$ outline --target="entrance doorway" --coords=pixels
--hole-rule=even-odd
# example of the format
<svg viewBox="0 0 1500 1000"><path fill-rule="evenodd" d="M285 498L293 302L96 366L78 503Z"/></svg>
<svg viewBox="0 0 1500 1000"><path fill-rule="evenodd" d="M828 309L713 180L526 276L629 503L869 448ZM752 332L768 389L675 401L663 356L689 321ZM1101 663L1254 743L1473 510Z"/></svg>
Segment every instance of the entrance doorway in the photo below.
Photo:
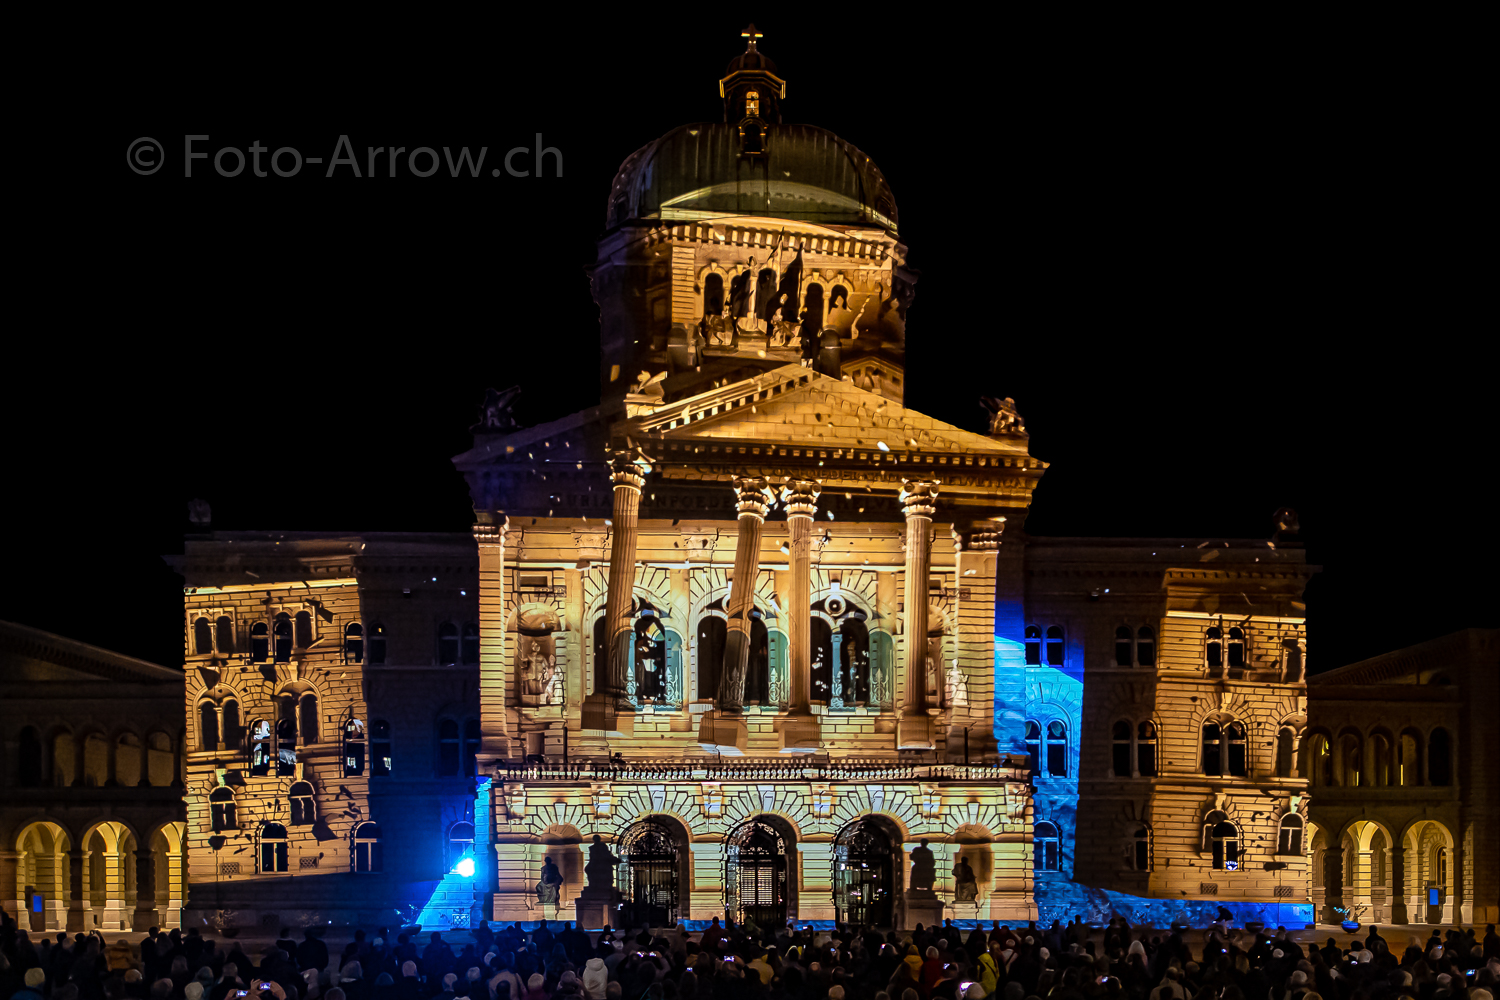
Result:
<svg viewBox="0 0 1500 1000"><path fill-rule="evenodd" d="M682 853L672 830L665 823L649 819L631 826L623 836L616 884L623 898L626 926L671 927L677 923L679 911L679 861Z"/></svg>
<svg viewBox="0 0 1500 1000"><path fill-rule="evenodd" d="M894 839L880 821L872 817L865 817L845 827L836 837L833 860L836 921L874 927L893 927L897 891Z"/></svg>
<svg viewBox="0 0 1500 1000"><path fill-rule="evenodd" d="M725 840L725 905L727 917L739 923L752 922L763 930L784 928L789 915L788 858L790 838L765 818L758 818L738 826Z"/></svg>

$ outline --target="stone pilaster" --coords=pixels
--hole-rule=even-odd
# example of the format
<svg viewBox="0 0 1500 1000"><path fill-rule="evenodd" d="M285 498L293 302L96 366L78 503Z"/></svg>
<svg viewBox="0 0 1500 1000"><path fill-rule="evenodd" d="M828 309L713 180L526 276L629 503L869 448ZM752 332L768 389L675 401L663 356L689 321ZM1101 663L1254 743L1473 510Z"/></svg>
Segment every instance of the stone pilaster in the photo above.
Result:
<svg viewBox="0 0 1500 1000"><path fill-rule="evenodd" d="M135 852L136 874L136 901L133 916L132 928L137 931L144 931L158 924L156 904L156 885L154 871L154 855L150 849L140 849Z"/></svg>
<svg viewBox="0 0 1500 1000"><path fill-rule="evenodd" d="M947 757L955 761L979 761L999 753L993 725L994 713L996 664L995 619L997 556L1005 520L997 517L955 523L952 528L957 564L956 585L957 589L955 641L960 687L954 694L949 722Z"/></svg>
<svg viewBox="0 0 1500 1000"><path fill-rule="evenodd" d="M821 746L821 733L818 721L811 711L810 570L813 521L821 486L815 480L794 479L784 487L782 496L786 505L789 535L791 587L787 599L790 675L790 693L788 714L781 726L781 750L786 753L816 752Z"/></svg>
<svg viewBox="0 0 1500 1000"><path fill-rule="evenodd" d="M938 487L935 482L918 480L905 482L900 497L907 526L905 572L904 632L905 636L905 696L898 721L897 749L931 750L936 746L934 718L940 710L927 704L927 680L928 582L930 562L930 546L929 533Z"/></svg>
<svg viewBox="0 0 1500 1000"><path fill-rule="evenodd" d="M1343 852L1341 848L1323 848L1324 911L1319 918L1321 922L1335 924L1339 923L1346 917L1336 909L1344 906L1343 891Z"/></svg>
<svg viewBox="0 0 1500 1000"><path fill-rule="evenodd" d="M68 852L69 872L69 900L66 931L79 932L88 930L87 912L89 908L86 890L85 867L90 852L80 848L74 848Z"/></svg>
<svg viewBox="0 0 1500 1000"><path fill-rule="evenodd" d="M505 653L506 614L504 584L505 579L504 556L508 521L503 514L479 513L479 522L472 527L479 555L481 746L476 763L478 773L487 774L496 762L511 757L506 691L509 666Z"/></svg>
<svg viewBox="0 0 1500 1000"><path fill-rule="evenodd" d="M729 597L726 607L727 631L724 657L715 707L702 718L699 742L704 748L730 755L743 755L747 747L748 731L743 715L744 687L750 652L751 613L758 570L760 543L765 516L773 499L763 477L742 477L735 480L738 517L735 561Z"/></svg>
<svg viewBox="0 0 1500 1000"><path fill-rule="evenodd" d="M626 694L633 629L629 612L632 602L635 577L635 561L640 495L645 480L641 469L632 463L629 452L617 452L611 459L613 499L611 545L606 610L606 629L608 633L608 665L601 677L596 669L595 691L584 703L582 717L582 728L612 735L630 735L634 730L634 705Z"/></svg>

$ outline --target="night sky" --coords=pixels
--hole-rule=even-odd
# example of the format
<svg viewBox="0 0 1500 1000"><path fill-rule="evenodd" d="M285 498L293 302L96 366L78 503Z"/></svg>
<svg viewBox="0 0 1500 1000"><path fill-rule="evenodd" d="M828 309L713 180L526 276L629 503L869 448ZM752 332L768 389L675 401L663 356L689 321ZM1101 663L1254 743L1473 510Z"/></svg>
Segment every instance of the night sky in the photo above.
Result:
<svg viewBox="0 0 1500 1000"><path fill-rule="evenodd" d="M1454 81L1398 67L1367 75L1309 49L1241 56L1155 43L1124 58L1101 36L1026 35L998 25L846 24L807 35L807 20L766 17L762 47L789 81L784 118L828 127L876 159L892 187L919 284L908 322L908 406L973 430L984 428L979 395L1013 396L1031 434L1031 453L1050 463L1027 524L1032 534L1265 539L1277 507L1296 507L1317 576L1307 595L1313 671L1473 626L1500 627L1495 576L1493 367L1474 348L1494 332L1469 307L1480 264L1449 231L1469 199L1466 136L1430 114L1429 97ZM241 74L208 52L179 67L152 57L96 97L114 127L90 142L79 210L60 235L73 276L52 325L29 326L33 364L13 366L4 385L10 524L2 617L166 664L181 658L181 584L159 557L181 549L189 498L209 500L215 529L468 530L467 490L453 467L486 386L523 385L517 415L525 424L555 418L597 401L597 316L586 278L614 170L630 152L680 123L721 118L716 81L742 45L739 20L702 16L667 25L601 24L503 39L459 23L348 45L346 58L286 39ZM343 132L363 159L366 146L490 147L480 178L386 178L306 166L296 178L216 177L210 158L182 176L183 135L207 132L202 152L259 142L328 159ZM488 169L539 131L564 154L563 178L491 179ZM141 135L161 140L167 164L152 177L132 174L123 153Z"/></svg>

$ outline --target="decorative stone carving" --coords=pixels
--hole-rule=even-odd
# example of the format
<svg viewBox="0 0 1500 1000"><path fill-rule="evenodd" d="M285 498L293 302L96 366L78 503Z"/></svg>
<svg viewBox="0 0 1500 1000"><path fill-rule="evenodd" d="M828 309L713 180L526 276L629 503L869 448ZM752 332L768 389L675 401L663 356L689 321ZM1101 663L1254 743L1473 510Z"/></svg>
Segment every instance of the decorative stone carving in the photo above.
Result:
<svg viewBox="0 0 1500 1000"><path fill-rule="evenodd" d="M910 889L920 891L932 891L936 875L934 853L927 847L928 839L923 838L918 846L910 852L911 864Z"/></svg>

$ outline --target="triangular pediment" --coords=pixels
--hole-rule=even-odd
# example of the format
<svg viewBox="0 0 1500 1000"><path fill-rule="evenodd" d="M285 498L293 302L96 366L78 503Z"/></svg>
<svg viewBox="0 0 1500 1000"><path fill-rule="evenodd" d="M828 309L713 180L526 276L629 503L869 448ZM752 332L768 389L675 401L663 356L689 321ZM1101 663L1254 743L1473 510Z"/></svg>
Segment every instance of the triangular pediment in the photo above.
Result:
<svg viewBox="0 0 1500 1000"><path fill-rule="evenodd" d="M673 440L755 441L778 444L901 452L913 451L968 454L1027 455L1026 438L993 438L940 421L844 380L830 378L798 365L791 365L654 408L653 412L634 417L627 425L639 436Z"/></svg>

